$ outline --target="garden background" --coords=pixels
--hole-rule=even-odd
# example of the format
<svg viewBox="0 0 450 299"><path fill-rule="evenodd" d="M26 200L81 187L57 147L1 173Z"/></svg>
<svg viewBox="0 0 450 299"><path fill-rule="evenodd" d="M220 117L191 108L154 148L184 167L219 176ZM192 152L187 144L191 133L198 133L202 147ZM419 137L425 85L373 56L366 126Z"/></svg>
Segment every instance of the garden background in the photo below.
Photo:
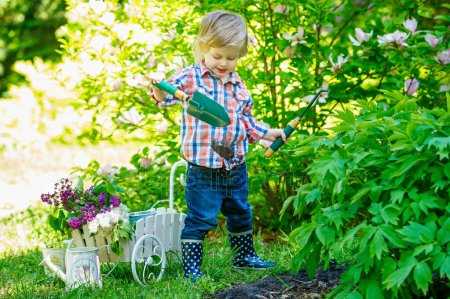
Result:
<svg viewBox="0 0 450 299"><path fill-rule="evenodd" d="M228 264L231 252L227 249L222 217L220 227L209 236L205 268L208 277L196 286L181 280L180 270L175 266L163 281L143 289L133 282L125 268L106 278L103 290L80 289L65 293L63 282L44 275L39 248L59 244L66 237L51 229L46 220L52 209L40 202L40 194L50 192L58 178L82 176L87 182L106 177L112 178L125 190L122 200L133 211L145 209L161 199L167 199L169 168L179 158L179 135L180 107L160 109L153 104L143 83L150 72L164 73L167 78L194 61L191 48L201 16L212 10L225 9L239 13L247 19L251 37L249 54L240 61L238 71L252 94L255 117L273 127L283 127L303 109L320 88L325 89L314 109L308 112L291 138L272 158L265 158L262 145L252 145L247 158L250 180L250 201L254 208L258 247L265 255L277 261L278 267L269 274L305 270L313 276L318 266L326 268L336 262L346 268L339 285L329 296L335 298L442 298L442 286L449 287L450 265L450 154L449 5L441 1L290 0L176 1L12 1L0 2L0 297L140 297L177 298L209 296L234 284L255 281L268 273L234 273ZM178 185L176 207L185 211L182 187Z"/></svg>

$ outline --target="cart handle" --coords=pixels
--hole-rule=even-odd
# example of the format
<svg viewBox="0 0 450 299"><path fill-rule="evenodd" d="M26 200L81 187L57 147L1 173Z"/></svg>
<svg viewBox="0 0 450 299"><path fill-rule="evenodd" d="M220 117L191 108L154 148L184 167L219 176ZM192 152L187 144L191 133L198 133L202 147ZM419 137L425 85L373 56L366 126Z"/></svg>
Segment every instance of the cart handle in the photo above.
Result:
<svg viewBox="0 0 450 299"><path fill-rule="evenodd" d="M182 166L187 167L188 165L187 161L183 160L179 160L172 165L170 173L169 190L169 208L172 209L174 208L174 185L175 175L176 169L180 166Z"/></svg>

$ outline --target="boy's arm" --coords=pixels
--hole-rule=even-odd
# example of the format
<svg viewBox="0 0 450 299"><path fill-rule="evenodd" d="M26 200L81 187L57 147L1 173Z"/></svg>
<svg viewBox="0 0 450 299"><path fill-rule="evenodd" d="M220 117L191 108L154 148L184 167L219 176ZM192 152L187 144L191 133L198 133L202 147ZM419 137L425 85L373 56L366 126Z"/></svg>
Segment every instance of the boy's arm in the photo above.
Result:
<svg viewBox="0 0 450 299"><path fill-rule="evenodd" d="M162 81L163 77L157 74L149 75L149 79L152 83L150 88L151 95L159 107L164 107L168 106L173 105L181 101L173 96L153 86L153 82L157 82ZM177 88L189 94L191 94L194 86L193 77L191 68L185 68L177 74L167 81Z"/></svg>
<svg viewBox="0 0 450 299"><path fill-rule="evenodd" d="M253 102L250 95L247 100L243 109L242 118L243 123L250 143L254 143L264 138L269 130L267 127L256 121L252 114Z"/></svg>

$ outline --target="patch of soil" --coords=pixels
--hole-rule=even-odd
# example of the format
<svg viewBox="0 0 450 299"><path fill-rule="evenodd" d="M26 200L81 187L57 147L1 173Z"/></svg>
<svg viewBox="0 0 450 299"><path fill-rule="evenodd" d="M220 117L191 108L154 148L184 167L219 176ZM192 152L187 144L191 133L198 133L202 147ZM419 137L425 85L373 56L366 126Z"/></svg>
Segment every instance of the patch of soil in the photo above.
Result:
<svg viewBox="0 0 450 299"><path fill-rule="evenodd" d="M296 274L283 274L274 276L270 276L250 284L239 284L225 290L220 291L212 295L210 298L225 299L269 299L273 298L294 299L300 299L321 298L338 284L340 275L344 272L344 268L340 266L331 265L327 271L322 270L318 271L315 278L310 280L306 272L302 271Z"/></svg>

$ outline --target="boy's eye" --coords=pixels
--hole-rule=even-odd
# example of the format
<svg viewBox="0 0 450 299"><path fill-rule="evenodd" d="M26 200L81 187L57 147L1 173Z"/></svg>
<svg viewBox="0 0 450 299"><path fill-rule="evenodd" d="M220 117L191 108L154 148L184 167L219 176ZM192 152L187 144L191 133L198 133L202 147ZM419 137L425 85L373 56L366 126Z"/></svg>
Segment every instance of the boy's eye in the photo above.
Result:
<svg viewBox="0 0 450 299"><path fill-rule="evenodd" d="M234 57L228 57L228 61L229 59L231 61L237 59Z"/></svg>
<svg viewBox="0 0 450 299"><path fill-rule="evenodd" d="M213 55L213 58L216 59L221 59L221 56Z"/></svg>

